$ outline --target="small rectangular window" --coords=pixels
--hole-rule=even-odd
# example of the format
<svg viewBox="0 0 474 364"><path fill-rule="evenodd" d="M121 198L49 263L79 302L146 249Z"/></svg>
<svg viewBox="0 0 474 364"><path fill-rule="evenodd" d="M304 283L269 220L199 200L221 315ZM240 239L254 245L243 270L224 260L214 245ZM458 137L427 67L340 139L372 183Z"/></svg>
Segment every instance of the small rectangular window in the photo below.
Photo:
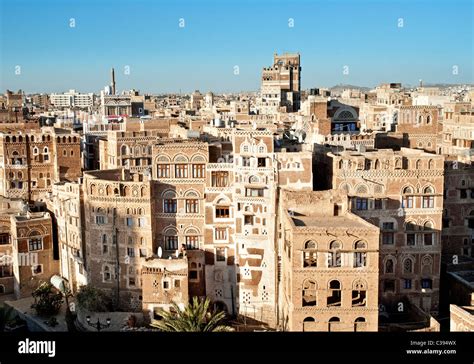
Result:
<svg viewBox="0 0 474 364"><path fill-rule="evenodd" d="M165 250L174 250L178 249L178 237L176 236L165 236Z"/></svg>
<svg viewBox="0 0 474 364"><path fill-rule="evenodd" d="M177 211L177 200L175 199L165 199L163 202L163 209L165 213L176 213Z"/></svg>
<svg viewBox="0 0 474 364"><path fill-rule="evenodd" d="M96 224L98 225L102 225L106 223L106 217L101 215L97 215L96 218Z"/></svg>
<svg viewBox="0 0 474 364"><path fill-rule="evenodd" d="M186 164L176 164L175 167L175 178L187 178L188 176L188 165Z"/></svg>
<svg viewBox="0 0 474 364"><path fill-rule="evenodd" d="M230 216L230 211L229 207L225 206L217 206L216 209L216 218L229 218Z"/></svg>
<svg viewBox="0 0 474 364"><path fill-rule="evenodd" d="M216 251L216 261L221 261L219 262L225 261L225 248L217 248Z"/></svg>
<svg viewBox="0 0 474 364"><path fill-rule="evenodd" d="M411 289L412 287L412 280L410 279L403 279L403 285L404 289Z"/></svg>
<svg viewBox="0 0 474 364"><path fill-rule="evenodd" d="M215 231L215 240L227 240L227 228L216 228Z"/></svg>
<svg viewBox="0 0 474 364"><path fill-rule="evenodd" d="M432 280L430 279L423 279L422 278L421 283L422 288L427 289L432 289Z"/></svg>
<svg viewBox="0 0 474 364"><path fill-rule="evenodd" d="M366 198L356 198L356 210L367 210L368 208L368 199Z"/></svg>
<svg viewBox="0 0 474 364"><path fill-rule="evenodd" d="M193 174L193 178L204 178L205 176L205 165L203 164L193 164L192 166Z"/></svg>

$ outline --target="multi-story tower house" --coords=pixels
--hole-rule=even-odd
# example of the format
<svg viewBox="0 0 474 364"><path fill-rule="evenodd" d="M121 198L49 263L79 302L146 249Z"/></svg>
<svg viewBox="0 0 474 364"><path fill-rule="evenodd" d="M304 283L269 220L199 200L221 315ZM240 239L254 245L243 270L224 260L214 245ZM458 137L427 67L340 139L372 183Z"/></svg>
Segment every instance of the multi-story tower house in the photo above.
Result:
<svg viewBox="0 0 474 364"><path fill-rule="evenodd" d="M349 212L347 196L342 192L335 190L316 192L282 190L281 196L279 218L283 243L281 280L282 290L280 323L284 329L292 331L378 331L378 302L379 228Z"/></svg>
<svg viewBox="0 0 474 364"><path fill-rule="evenodd" d="M19 215L13 215L10 217L11 231L11 237L13 244L13 268L15 280L14 290L17 298L29 297L42 281L49 281L51 277L59 272L58 261L54 259L53 250L53 238L51 220L51 215L47 212L29 212Z"/></svg>
<svg viewBox="0 0 474 364"><path fill-rule="evenodd" d="M301 91L301 77L300 54L284 54L282 55L274 54L274 61L272 66L263 69L261 81L261 92L259 101L257 106L261 114L274 114L281 111L286 112L294 112L298 111L300 107Z"/></svg>
<svg viewBox="0 0 474 364"><path fill-rule="evenodd" d="M450 103L445 105L444 111L442 146L442 153L446 155L445 172L445 184L443 226L443 253L450 255L461 255L474 257L474 140L474 114L469 111L470 103Z"/></svg>
<svg viewBox="0 0 474 364"><path fill-rule="evenodd" d="M380 302L388 309L405 298L428 313L438 314L441 243L440 236L442 220L444 177L444 157L417 150L402 148L401 151L381 150L361 153L353 151L322 154L322 159L327 168L323 170L326 174L330 185L335 189L346 192L350 198L350 207L352 211L381 229L380 249Z"/></svg>
<svg viewBox="0 0 474 364"><path fill-rule="evenodd" d="M51 217L48 212L32 212L26 203L18 199L0 198L0 294L14 294L17 299L30 296L42 281L48 281L51 277L59 272L58 261L54 259Z"/></svg>
<svg viewBox="0 0 474 364"><path fill-rule="evenodd" d="M204 208L206 177L206 165L209 159L208 144L197 140L163 139L153 145L153 159L152 178L157 181L153 201L154 221L156 229L155 244L162 249L163 258L173 257L186 251L190 271L189 276L189 290L191 296L205 296L204 256L198 250L204 250L204 230L205 212ZM211 260L213 256L206 254L206 262Z"/></svg>
<svg viewBox="0 0 474 364"><path fill-rule="evenodd" d="M447 259L453 262L452 255L461 256L474 257L474 164L459 162L455 156L448 156L445 165L445 174L442 236L443 248L443 254L451 257Z"/></svg>
<svg viewBox="0 0 474 364"><path fill-rule="evenodd" d="M215 207L216 217L224 210L224 216L235 219L235 237L237 252L238 275L237 276L239 313L273 325L276 320L275 304L276 298L276 260L275 237L276 196L277 178L273 145L273 133L266 130L235 130L232 135L234 166L235 167L233 190L234 201L218 201Z"/></svg>
<svg viewBox="0 0 474 364"><path fill-rule="evenodd" d="M5 133L0 133L0 180L0 193L7 197L31 200L44 199L51 190L53 183L63 180L75 180L81 176L81 169L80 136L65 130L45 127L40 131L30 131L25 134L21 132Z"/></svg>
<svg viewBox="0 0 474 364"><path fill-rule="evenodd" d="M121 308L134 310L141 309L141 289L140 276L144 259L153 255L157 247L153 230L154 205L152 201L152 196L156 196L151 181L137 174L131 175L128 170L118 169L114 170L92 171L84 174L83 188L84 198L84 222L86 249L86 258L89 282L96 287L106 290L113 294L116 304Z"/></svg>
<svg viewBox="0 0 474 364"><path fill-rule="evenodd" d="M442 128L439 121L440 109L436 106L400 106L397 113L395 131L377 135L375 146L380 149L385 148L397 148L404 147L416 149L421 149L430 152L440 152L441 146L441 136Z"/></svg>
<svg viewBox="0 0 474 364"><path fill-rule="evenodd" d="M206 294L223 309L232 314L238 314L238 298L237 279L238 269L236 257L235 217L234 188L235 167L232 152L232 144L224 141L209 144L209 162L206 167L205 208L205 224L204 247L206 254ZM223 139L231 139L232 130L227 129L228 133Z"/></svg>
<svg viewBox="0 0 474 364"><path fill-rule="evenodd" d="M101 153L100 158L100 165L102 169L127 168L132 173L151 173L152 163L152 146L156 143L160 136L160 132L156 130L148 130L144 131L131 131L127 132L121 131L109 131L107 134L107 148L103 148L105 153Z"/></svg>
<svg viewBox="0 0 474 364"><path fill-rule="evenodd" d="M47 201L50 211L54 213L53 225L57 232L59 257L60 259L60 273L63 278L67 279L70 288L74 294L81 286L88 284L84 258L85 256L84 226L83 222L84 214L84 205L82 184L80 182L61 182L53 184L51 196Z"/></svg>

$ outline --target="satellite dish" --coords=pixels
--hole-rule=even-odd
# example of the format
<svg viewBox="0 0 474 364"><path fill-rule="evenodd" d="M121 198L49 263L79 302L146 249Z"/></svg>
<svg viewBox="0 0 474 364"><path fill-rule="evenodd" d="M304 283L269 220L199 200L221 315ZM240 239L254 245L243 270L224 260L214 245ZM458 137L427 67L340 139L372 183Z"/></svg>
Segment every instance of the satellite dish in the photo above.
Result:
<svg viewBox="0 0 474 364"><path fill-rule="evenodd" d="M158 252L157 253L159 258L163 257L162 256L162 250L161 246L159 247L158 248Z"/></svg>

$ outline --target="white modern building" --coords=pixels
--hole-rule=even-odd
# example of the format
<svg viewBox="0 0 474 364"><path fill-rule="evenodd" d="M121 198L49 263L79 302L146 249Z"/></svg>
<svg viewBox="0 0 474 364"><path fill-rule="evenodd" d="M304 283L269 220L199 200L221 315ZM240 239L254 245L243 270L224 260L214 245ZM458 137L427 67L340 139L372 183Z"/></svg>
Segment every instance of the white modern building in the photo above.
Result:
<svg viewBox="0 0 474 364"><path fill-rule="evenodd" d="M94 98L94 94L92 93L83 94L79 93L74 90L70 90L64 93L58 94L51 94L50 98L51 104L56 107L63 108L73 107L84 108L92 107Z"/></svg>

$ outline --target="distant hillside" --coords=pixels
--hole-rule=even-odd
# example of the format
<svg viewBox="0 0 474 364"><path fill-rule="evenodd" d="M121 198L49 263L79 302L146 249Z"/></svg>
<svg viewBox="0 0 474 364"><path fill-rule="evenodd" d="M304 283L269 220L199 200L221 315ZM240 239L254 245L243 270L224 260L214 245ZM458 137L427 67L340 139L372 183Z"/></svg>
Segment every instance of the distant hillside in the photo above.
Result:
<svg viewBox="0 0 474 364"><path fill-rule="evenodd" d="M348 84L341 84L331 87L330 90L331 92L335 92L336 93L341 92L346 89L357 89L363 92L367 92L371 90L372 88L367 87L363 86L352 85Z"/></svg>

